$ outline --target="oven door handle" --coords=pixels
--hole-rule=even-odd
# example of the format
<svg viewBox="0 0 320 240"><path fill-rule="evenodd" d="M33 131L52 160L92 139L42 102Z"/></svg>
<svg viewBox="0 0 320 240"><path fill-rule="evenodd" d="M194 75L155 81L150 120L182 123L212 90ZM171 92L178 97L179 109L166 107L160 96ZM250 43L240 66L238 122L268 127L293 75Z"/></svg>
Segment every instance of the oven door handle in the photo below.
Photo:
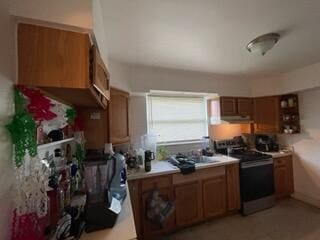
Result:
<svg viewBox="0 0 320 240"><path fill-rule="evenodd" d="M248 168L267 165L272 165L273 163L273 159L268 159L266 160L260 160L252 162L245 162L241 163L241 168Z"/></svg>

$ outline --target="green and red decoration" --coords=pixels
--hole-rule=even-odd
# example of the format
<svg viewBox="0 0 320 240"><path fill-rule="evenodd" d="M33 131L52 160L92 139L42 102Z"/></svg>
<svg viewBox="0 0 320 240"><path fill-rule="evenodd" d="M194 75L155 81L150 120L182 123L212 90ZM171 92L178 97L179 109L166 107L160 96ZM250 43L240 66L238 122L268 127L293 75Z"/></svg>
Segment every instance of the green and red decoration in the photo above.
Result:
<svg viewBox="0 0 320 240"><path fill-rule="evenodd" d="M48 98L44 96L44 95L40 90L32 88L27 87L23 85L17 85L17 87L29 100L27 107L28 112L32 115L35 121L40 122L44 120L48 121L53 119L58 116L49 109L54 106Z"/></svg>
<svg viewBox="0 0 320 240"><path fill-rule="evenodd" d="M66 110L66 114L65 116L66 118L68 123L74 123L77 116L76 110L73 108L69 108Z"/></svg>
<svg viewBox="0 0 320 240"><path fill-rule="evenodd" d="M29 154L33 157L37 155L36 130L36 124L33 118L27 110L26 112L25 103L25 99L20 91L15 87L14 91L15 101L15 114L12 120L6 127L9 131L11 135L13 143L15 147L15 162L17 167L19 167L23 164L23 160L27 150L28 150Z"/></svg>

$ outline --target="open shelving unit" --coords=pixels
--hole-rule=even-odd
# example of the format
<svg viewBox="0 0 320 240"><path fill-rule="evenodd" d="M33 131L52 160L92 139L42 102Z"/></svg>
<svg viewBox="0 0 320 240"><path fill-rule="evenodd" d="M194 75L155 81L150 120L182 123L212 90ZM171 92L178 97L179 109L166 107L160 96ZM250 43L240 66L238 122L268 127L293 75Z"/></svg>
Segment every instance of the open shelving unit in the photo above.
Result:
<svg viewBox="0 0 320 240"><path fill-rule="evenodd" d="M281 133L288 134L295 134L300 133L301 129L300 128L300 121L299 108L298 95L296 94L286 94L288 95L284 95L280 96L280 127Z"/></svg>

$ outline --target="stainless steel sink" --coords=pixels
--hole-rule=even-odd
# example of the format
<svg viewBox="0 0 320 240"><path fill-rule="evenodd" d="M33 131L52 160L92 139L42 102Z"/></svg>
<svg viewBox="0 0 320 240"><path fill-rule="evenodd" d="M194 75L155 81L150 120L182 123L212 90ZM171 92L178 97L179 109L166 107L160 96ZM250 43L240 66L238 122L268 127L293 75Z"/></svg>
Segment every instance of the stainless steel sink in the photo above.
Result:
<svg viewBox="0 0 320 240"><path fill-rule="evenodd" d="M193 154L193 152L191 152L191 153L183 155L185 157L182 157L183 160L195 163L196 165L209 164L216 163L221 161L221 156L217 156L217 155L210 157L206 156L202 156L198 154ZM177 160L181 161L181 157L179 158L176 157L176 155L173 155L169 158L173 159L173 161L169 160L173 165L177 165L178 162L174 162Z"/></svg>
<svg viewBox="0 0 320 240"><path fill-rule="evenodd" d="M200 158L198 162L195 163L201 163L199 164L204 163L202 164L210 163L214 163L219 162L218 158L215 156L210 157L204 156L200 156Z"/></svg>

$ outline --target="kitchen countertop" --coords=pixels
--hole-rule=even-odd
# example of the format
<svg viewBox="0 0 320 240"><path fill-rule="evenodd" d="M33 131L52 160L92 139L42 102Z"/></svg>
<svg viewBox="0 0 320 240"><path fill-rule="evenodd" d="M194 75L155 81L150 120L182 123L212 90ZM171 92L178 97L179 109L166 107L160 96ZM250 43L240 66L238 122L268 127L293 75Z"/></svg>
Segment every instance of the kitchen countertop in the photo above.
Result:
<svg viewBox="0 0 320 240"><path fill-rule="evenodd" d="M293 154L293 152L289 151L279 151L277 152L262 152L262 153L270 155L274 158L285 157L285 156L289 156Z"/></svg>
<svg viewBox="0 0 320 240"><path fill-rule="evenodd" d="M180 170L167 161L160 161L154 160L156 161L152 161L152 164L151 171L146 173L144 169L132 170L128 170L128 180L132 180L137 179L152 177L156 176L169 174L178 173L180 172ZM202 163L196 164L196 169L201 169L213 167L226 165L239 162L239 160L238 159L222 155L215 155L214 158L218 162L208 163Z"/></svg>
<svg viewBox="0 0 320 240"><path fill-rule="evenodd" d="M129 191L128 190L126 198L122 205L122 209L115 225L113 228L109 228L89 233L83 233L80 239L81 240L132 240L137 239L136 231L135 227L134 220L131 203Z"/></svg>

